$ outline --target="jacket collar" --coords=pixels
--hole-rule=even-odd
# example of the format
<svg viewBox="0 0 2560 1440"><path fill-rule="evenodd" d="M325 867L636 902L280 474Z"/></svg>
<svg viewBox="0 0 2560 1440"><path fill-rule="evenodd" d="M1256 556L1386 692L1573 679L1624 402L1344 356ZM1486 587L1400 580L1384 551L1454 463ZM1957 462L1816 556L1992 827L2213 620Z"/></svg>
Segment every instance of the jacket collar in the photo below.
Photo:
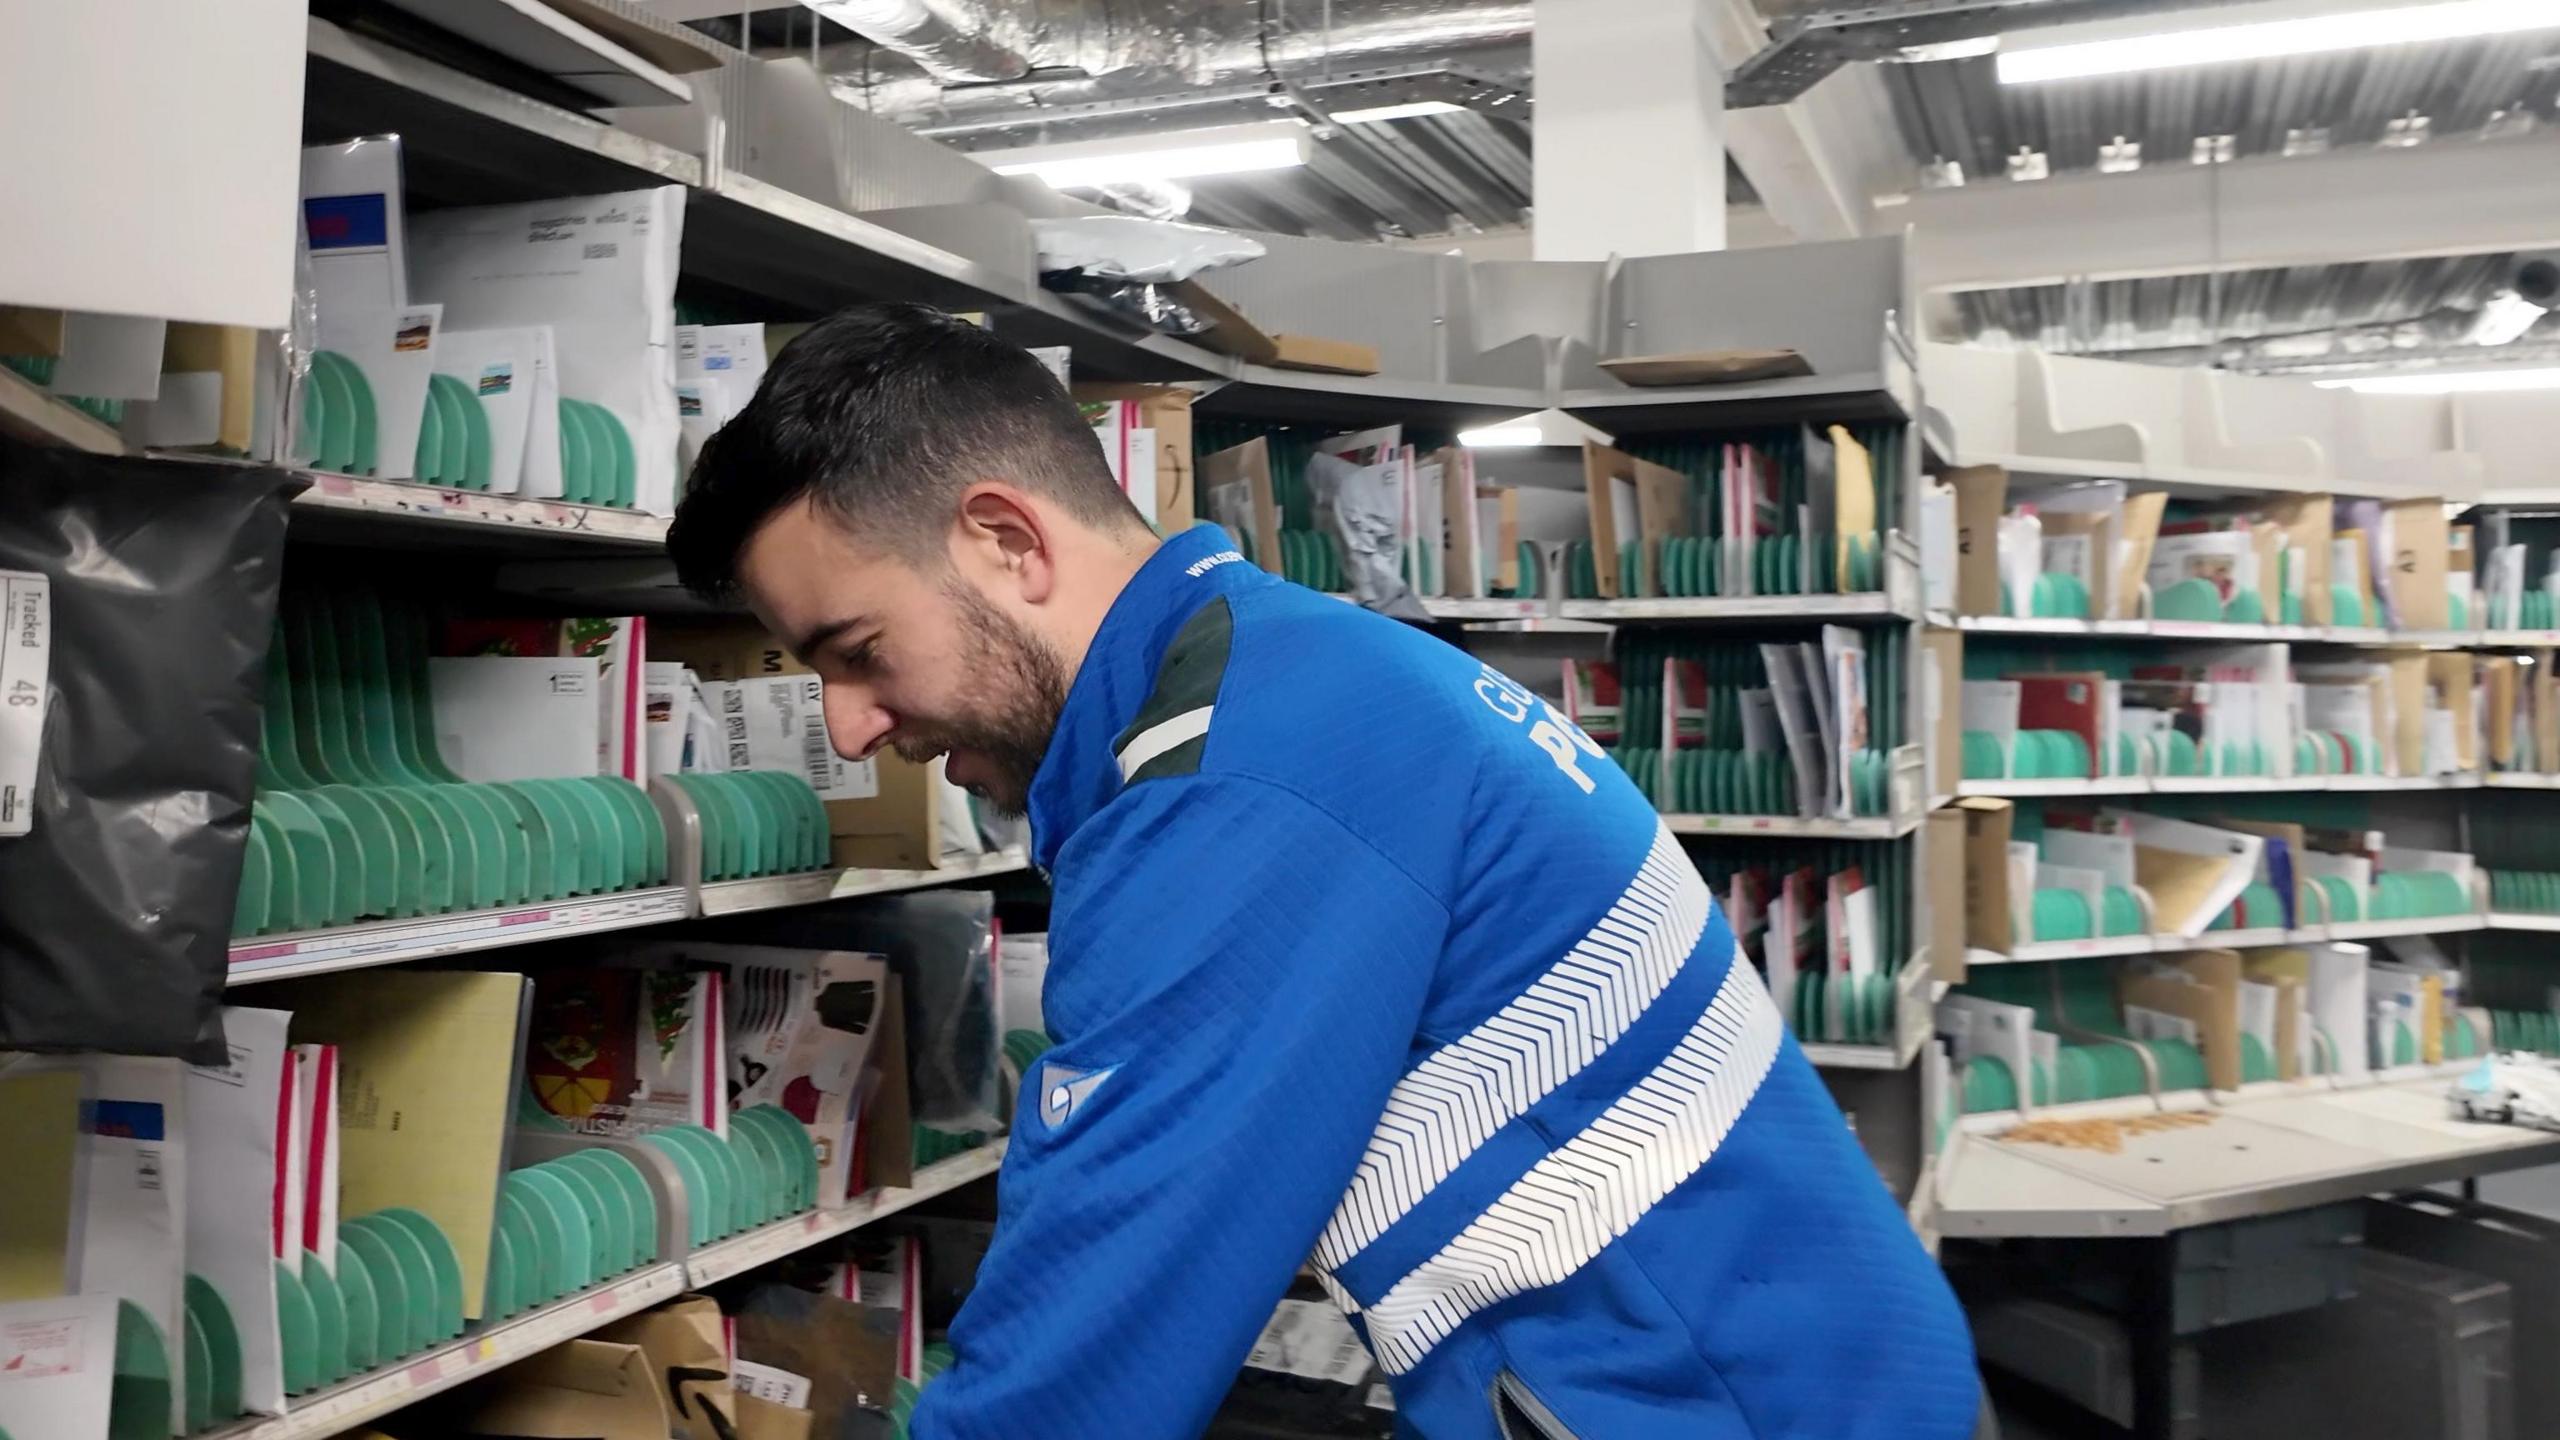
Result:
<svg viewBox="0 0 2560 1440"><path fill-rule="evenodd" d="M1029 804L1034 863L1048 871L1072 835L1119 792L1123 782L1111 743L1147 703L1163 653L1185 622L1210 599L1275 581L1259 568L1244 562L1231 537L1216 525L1203 523L1165 540L1122 589L1099 628L1076 675L1031 790Z"/></svg>

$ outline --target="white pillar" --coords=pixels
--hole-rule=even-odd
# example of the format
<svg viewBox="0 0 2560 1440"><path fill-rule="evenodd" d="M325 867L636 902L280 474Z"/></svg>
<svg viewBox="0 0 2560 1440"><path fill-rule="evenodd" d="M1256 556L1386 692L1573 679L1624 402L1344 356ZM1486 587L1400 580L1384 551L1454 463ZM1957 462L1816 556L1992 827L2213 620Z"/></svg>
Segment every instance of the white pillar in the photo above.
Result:
<svg viewBox="0 0 2560 1440"><path fill-rule="evenodd" d="M1725 161L1722 77L1706 41L1705 0L1536 0L1534 38L1534 249L1539 260L1582 260L1715 250L1725 248Z"/></svg>

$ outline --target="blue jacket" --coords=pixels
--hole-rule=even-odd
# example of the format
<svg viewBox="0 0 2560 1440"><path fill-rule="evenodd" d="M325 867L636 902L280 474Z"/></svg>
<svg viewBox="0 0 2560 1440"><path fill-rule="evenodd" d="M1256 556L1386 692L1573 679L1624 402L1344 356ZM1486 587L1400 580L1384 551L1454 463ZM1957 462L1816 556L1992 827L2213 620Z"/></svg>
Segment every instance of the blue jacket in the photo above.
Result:
<svg viewBox="0 0 2560 1440"><path fill-rule="evenodd" d="M1310 1257L1389 1377L1403 1432L1443 1440L1555 1434L1590 1440L1964 1439L1980 1397L1964 1317L1778 1015L1692 866L1645 799L1575 727L1511 679L1421 632L1268 576L1206 525L1164 543L1117 600L1078 674L1030 797L1036 859L1055 881L1044 1011L1058 1044L1026 1078L1001 1179L999 1232L952 1332L958 1362L925 1390L912 1424L916 1440L1176 1440L1202 1431L1291 1278Z"/></svg>

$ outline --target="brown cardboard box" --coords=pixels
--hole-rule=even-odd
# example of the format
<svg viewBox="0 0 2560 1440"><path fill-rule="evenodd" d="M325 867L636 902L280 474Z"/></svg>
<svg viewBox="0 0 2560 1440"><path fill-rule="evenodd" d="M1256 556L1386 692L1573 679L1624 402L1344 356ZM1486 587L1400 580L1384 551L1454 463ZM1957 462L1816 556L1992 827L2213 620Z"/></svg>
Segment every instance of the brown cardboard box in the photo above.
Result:
<svg viewBox="0 0 2560 1440"><path fill-rule="evenodd" d="M1538 576L1522 575L1519 562L1519 516L1517 490L1511 487L1482 487L1477 494L1495 500L1499 516L1496 531L1496 554L1488 559L1489 584L1516 596L1523 594L1524 584L1534 591L1538 588Z"/></svg>
<svg viewBox="0 0 2560 1440"><path fill-rule="evenodd" d="M2518 752L2515 719L2521 669L2512 656L2484 656L2480 662L2484 704L2487 710L2487 768L2512 769Z"/></svg>
<svg viewBox="0 0 2560 1440"><path fill-rule="evenodd" d="M1454 446L1436 452L1432 458L1440 467L1443 532L1441 547L1444 586L1449 596L1467 598L1478 595L1480 570L1489 578L1491 557L1478 554L1479 545L1457 543L1461 535L1481 537L1476 505L1478 497L1470 451Z"/></svg>
<svg viewBox="0 0 2560 1440"><path fill-rule="evenodd" d="M2555 673L2555 659L2560 659L2560 651L2544 648L2533 651L2536 663L2531 667L2531 678L2526 682L2531 688L2531 714L2534 731L2535 753L2541 766L2548 768L2560 766L2560 673Z"/></svg>
<svg viewBox="0 0 2560 1440"><path fill-rule="evenodd" d="M2448 527L2441 500L2424 499L2390 503L2384 507L2391 608L2390 625L2400 629L2442 629L2448 626L2446 565L2449 547Z"/></svg>
<svg viewBox="0 0 2560 1440"><path fill-rule="evenodd" d="M749 1395L738 1395L737 1440L811 1440L815 1417L812 1411L792 1409Z"/></svg>
<svg viewBox="0 0 2560 1440"><path fill-rule="evenodd" d="M2048 541L2069 537L2087 537L2091 571L2087 587L2094 618L2112 618L2108 607L2120 587L2117 572L2119 549L2119 516L2112 513L2043 512L2040 516L2043 534Z"/></svg>
<svg viewBox="0 0 2560 1440"><path fill-rule="evenodd" d="M672 1423L655 1374L639 1346L580 1338L542 1351L499 1372L467 1408L461 1420L461 1434L514 1440L668 1440Z"/></svg>
<svg viewBox="0 0 2560 1440"><path fill-rule="evenodd" d="M2121 1002L2184 1017L2198 1025L2210 1084L2217 1090L2237 1090L2242 1080L2238 1020L2238 986L2242 960L2237 951L2203 949L2165 958L2167 963L2185 972L2189 979L2123 972L2118 983Z"/></svg>
<svg viewBox="0 0 2560 1440"><path fill-rule="evenodd" d="M862 1114L855 1185L860 1190L911 1185L915 1174L907 1044L903 1032L903 995L894 970L885 977L878 1014L881 1018L867 1066L879 1076Z"/></svg>
<svg viewBox="0 0 2560 1440"><path fill-rule="evenodd" d="M887 749L874 758L879 794L867 799L828 801L831 865L919 870L936 868L940 859L939 809L942 797L930 766L913 764ZM778 640L749 619L669 620L651 624L647 646L649 660L684 664L702 679L726 681L811 674Z"/></svg>
<svg viewBox="0 0 2560 1440"><path fill-rule="evenodd" d="M1193 338L1194 343L1259 365L1370 376L1379 370L1379 356L1375 346L1326 338L1266 333L1245 315L1194 279L1167 288L1175 298L1211 327Z"/></svg>
<svg viewBox="0 0 2560 1440"><path fill-rule="evenodd" d="M2008 890L2008 849L2012 831L2013 805L2005 799L1970 797L1959 800L1953 808L1963 816L1965 830L1963 887L1967 945L2005 954L2012 949L2011 902Z"/></svg>
<svg viewBox="0 0 2560 1440"><path fill-rule="evenodd" d="M738 1407L729 1372L722 1313L717 1303L705 1295L686 1295L594 1331L592 1339L641 1349L656 1380L675 1405L672 1440L723 1440L735 1431Z"/></svg>
<svg viewBox="0 0 2560 1440"><path fill-rule="evenodd" d="M1625 542L1636 541L1640 560L1639 582L1642 597L1661 596L1658 555L1662 539L1694 532L1689 482L1682 473L1606 446L1586 441L1583 447L1583 470L1598 587L1603 598L1622 598L1617 558ZM1638 535L1619 535L1613 495L1615 482L1630 482L1636 491Z"/></svg>
<svg viewBox="0 0 2560 1440"><path fill-rule="evenodd" d="M60 310L0 304L0 354L48 357L59 357L64 341L65 317Z"/></svg>
<svg viewBox="0 0 2560 1440"><path fill-rule="evenodd" d="M1628 386L1643 387L1710 385L1812 375L1812 367L1798 351L1783 348L1699 351L1598 361L1599 368Z"/></svg>
<svg viewBox="0 0 2560 1440"><path fill-rule="evenodd" d="M1179 387L1078 381L1070 389L1076 401L1130 401L1138 405L1140 426L1154 431L1158 450L1155 477L1157 511L1150 518L1165 535L1187 528L1199 514L1193 467L1192 408L1194 392Z"/></svg>
<svg viewBox="0 0 2560 1440"><path fill-rule="evenodd" d="M814 1432L828 1437L880 1433L876 1413L866 1423L856 1412L885 1410L893 1401L897 1378L901 1316L894 1310L876 1310L851 1301L770 1283L758 1285L733 1306L736 1356L740 1360L779 1368L811 1379L810 1410Z"/></svg>
<svg viewBox="0 0 2560 1440"><path fill-rule="evenodd" d="M221 376L222 393L217 444L225 449L245 453L251 449L259 340L258 332L249 328L174 321L168 325L164 345L164 373L215 372Z"/></svg>
<svg viewBox="0 0 2560 1440"><path fill-rule="evenodd" d="M1200 457L1197 485L1202 501L1227 486L1241 484L1249 491L1254 555L1258 565L1274 574L1284 574L1283 553L1280 538L1281 518L1273 485L1266 439L1257 437L1244 444Z"/></svg>
<svg viewBox="0 0 2560 1440"><path fill-rule="evenodd" d="M2423 651L2392 651L2387 658L2393 727L2385 742L2391 746L2396 763L2395 775L2414 778L2425 773L2424 748L2425 708L2428 691L2428 655Z"/></svg>
<svg viewBox="0 0 2560 1440"><path fill-rule="evenodd" d="M1958 572L1957 605L1960 615L1995 616L2002 614L1997 546L1999 523L2004 513L2007 481L2006 471L1999 466L1977 466L1952 470L1944 477L1956 494Z"/></svg>
<svg viewBox="0 0 2560 1440"><path fill-rule="evenodd" d="M2105 603L2104 618L2135 619L2141 617L2141 591L2145 581L2150 555L2156 541L2167 497L2163 492L2152 492L2129 496L2124 503L2120 526L2121 546L2113 587Z"/></svg>
<svg viewBox="0 0 2560 1440"><path fill-rule="evenodd" d="M2303 869L2300 860L2306 849L2305 827L2297 824L2234 819L2216 815L2204 822L2222 828L2282 841L2293 859L2293 873L2296 881L2295 912L2298 922L2306 924L2312 908L2306 892L2313 879Z"/></svg>
<svg viewBox="0 0 2560 1440"><path fill-rule="evenodd" d="M2260 506L2260 512L2283 531L2283 544L2296 552L2296 562L2305 571L2299 578L2304 624L2326 627L2332 620L2330 584L2333 500L2327 494L2268 497ZM2280 575L2262 576L2271 620L2279 618L2282 592Z"/></svg>
<svg viewBox="0 0 2560 1440"><path fill-rule="evenodd" d="M1961 984L1966 977L1967 905L1967 852L1966 815L1952 807L1931 812L1925 819L1924 856L1926 869L1925 906L1921 927L1928 947L1932 977L1945 984Z"/></svg>

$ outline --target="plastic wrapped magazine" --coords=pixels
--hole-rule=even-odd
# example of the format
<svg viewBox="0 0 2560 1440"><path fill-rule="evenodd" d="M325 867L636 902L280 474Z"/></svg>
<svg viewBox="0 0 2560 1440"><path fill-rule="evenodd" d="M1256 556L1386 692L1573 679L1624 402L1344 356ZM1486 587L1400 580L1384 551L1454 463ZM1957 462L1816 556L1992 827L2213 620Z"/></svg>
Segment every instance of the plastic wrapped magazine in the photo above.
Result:
<svg viewBox="0 0 2560 1440"><path fill-rule="evenodd" d="M1178 283L1205 271L1235 265L1264 256L1266 249L1261 243L1231 231L1124 216L1097 215L1032 221L1041 272L1077 272L1095 279L1152 285Z"/></svg>
<svg viewBox="0 0 2560 1440"><path fill-rule="evenodd" d="M220 1063L226 1056L218 1017L258 759L261 693L280 571L291 477L259 468L95 455L0 441L0 584L10 605L0 677L14 703L0 709L0 1050L106 1051Z"/></svg>
<svg viewBox="0 0 2560 1440"><path fill-rule="evenodd" d="M1345 560L1349 592L1362 606L1400 618L1427 621L1430 616L1402 577L1404 470L1398 458L1372 465L1357 464L1329 453L1310 455L1306 471L1320 526L1339 541Z"/></svg>
<svg viewBox="0 0 2560 1440"><path fill-rule="evenodd" d="M2450 1109L2460 1119L2518 1125L2545 1131L2560 1132L2560 1060L2524 1052L2508 1052L2482 1058L2479 1064L2452 1082L2448 1094Z"/></svg>
<svg viewBox="0 0 2560 1440"><path fill-rule="evenodd" d="M884 897L866 903L829 927L844 947L887 956L902 982L910 1076L910 1106L917 1123L952 1132L993 1131L1001 1127L1000 1037L995 980L993 898L985 892L939 891Z"/></svg>

